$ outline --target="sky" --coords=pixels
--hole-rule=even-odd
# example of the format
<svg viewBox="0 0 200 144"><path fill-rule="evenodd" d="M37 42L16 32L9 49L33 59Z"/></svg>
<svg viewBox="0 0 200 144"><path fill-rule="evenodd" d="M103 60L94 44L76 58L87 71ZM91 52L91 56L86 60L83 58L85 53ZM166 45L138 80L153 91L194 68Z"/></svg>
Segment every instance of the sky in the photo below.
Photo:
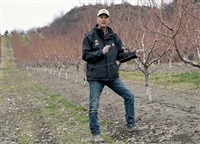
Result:
<svg viewBox="0 0 200 144"><path fill-rule="evenodd" d="M21 30L26 31L32 28L36 28L46 26L52 22L55 18L60 16L71 10L72 8L82 6L83 4L87 5L88 3L92 4L99 3L111 2L112 1L115 3L120 3L123 1L121 0L0 0L0 28L1 34L5 34L4 33L7 29L9 32L13 30ZM128 2L132 4L138 4L138 1L139 1L143 3L148 0L126 0ZM157 3L160 3L161 0L156 0ZM173 0L166 0L164 1L170 2Z"/></svg>

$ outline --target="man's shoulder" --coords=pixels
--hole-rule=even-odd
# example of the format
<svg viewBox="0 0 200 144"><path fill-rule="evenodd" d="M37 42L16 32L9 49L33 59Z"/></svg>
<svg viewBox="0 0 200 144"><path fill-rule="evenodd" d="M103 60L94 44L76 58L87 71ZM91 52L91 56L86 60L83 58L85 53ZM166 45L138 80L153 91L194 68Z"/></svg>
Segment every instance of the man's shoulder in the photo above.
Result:
<svg viewBox="0 0 200 144"><path fill-rule="evenodd" d="M120 41L120 37L115 33L114 34L114 38L117 40L115 41Z"/></svg>
<svg viewBox="0 0 200 144"><path fill-rule="evenodd" d="M89 36L93 34L94 32L94 30L91 30L87 32L86 31L85 36Z"/></svg>
<svg viewBox="0 0 200 144"><path fill-rule="evenodd" d="M85 33L84 37L88 39L92 39L94 35L94 30L92 30L90 31L86 33Z"/></svg>

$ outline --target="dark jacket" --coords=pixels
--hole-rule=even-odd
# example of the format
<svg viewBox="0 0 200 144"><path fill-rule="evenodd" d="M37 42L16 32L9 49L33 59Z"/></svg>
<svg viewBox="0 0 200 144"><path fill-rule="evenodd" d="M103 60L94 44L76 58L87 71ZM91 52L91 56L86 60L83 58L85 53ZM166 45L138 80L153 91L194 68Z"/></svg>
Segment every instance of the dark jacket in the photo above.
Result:
<svg viewBox="0 0 200 144"><path fill-rule="evenodd" d="M97 25L96 25L93 30L85 34L85 35L82 46L82 59L86 61L87 63L87 68L86 72L87 78L88 81L93 80L108 81L113 80L119 77L118 69L118 65L116 64L116 60L117 60L122 63L130 60L137 57L135 53L136 52L132 52L124 53L124 50L122 49L122 45L121 41L117 35L113 32L111 28L108 27L108 32L106 36L104 36L103 30L99 29L98 29ZM105 45L109 45L111 46L108 53L104 54L103 53L103 49Z"/></svg>

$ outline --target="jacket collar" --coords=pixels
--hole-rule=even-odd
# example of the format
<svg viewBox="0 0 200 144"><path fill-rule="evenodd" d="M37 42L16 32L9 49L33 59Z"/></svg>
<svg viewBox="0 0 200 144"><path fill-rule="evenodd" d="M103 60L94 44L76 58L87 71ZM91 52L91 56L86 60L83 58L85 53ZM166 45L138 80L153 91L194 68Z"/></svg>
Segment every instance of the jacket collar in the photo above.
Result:
<svg viewBox="0 0 200 144"><path fill-rule="evenodd" d="M115 34L111 28L109 27L107 27L107 36L105 37L109 38L114 36ZM103 36L104 36L104 33L102 29L98 28L98 24L96 24L96 26L94 28L95 31L99 34Z"/></svg>

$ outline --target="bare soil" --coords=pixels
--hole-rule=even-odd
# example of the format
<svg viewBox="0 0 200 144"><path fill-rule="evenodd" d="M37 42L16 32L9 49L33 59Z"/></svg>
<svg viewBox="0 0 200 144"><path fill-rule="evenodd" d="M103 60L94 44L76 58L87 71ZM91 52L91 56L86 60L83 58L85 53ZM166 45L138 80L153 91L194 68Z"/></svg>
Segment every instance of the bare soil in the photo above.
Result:
<svg viewBox="0 0 200 144"><path fill-rule="evenodd" d="M154 87L150 90L152 90L153 101L151 102L146 101L145 92L146 91L145 86L134 83L129 83L125 81L129 88L134 92L135 96L135 107L137 126L148 126L148 130L140 132L134 133L128 133L125 129L125 115L123 102L122 98L117 95L112 91L106 87L103 92L101 96L99 115L100 122L106 121L110 123L103 125L102 127L102 132L112 137L116 142L121 140L128 144L128 143L147 144L200 144L200 93L192 92L186 92L163 88L163 89ZM81 81L75 84L75 77L73 73L69 73L69 79L67 80L63 78L59 79L46 73L37 73L32 71L28 71L31 78L38 81L52 90L59 93L65 97L70 101L78 105L82 105L88 109L89 91L87 82L85 87Z"/></svg>

